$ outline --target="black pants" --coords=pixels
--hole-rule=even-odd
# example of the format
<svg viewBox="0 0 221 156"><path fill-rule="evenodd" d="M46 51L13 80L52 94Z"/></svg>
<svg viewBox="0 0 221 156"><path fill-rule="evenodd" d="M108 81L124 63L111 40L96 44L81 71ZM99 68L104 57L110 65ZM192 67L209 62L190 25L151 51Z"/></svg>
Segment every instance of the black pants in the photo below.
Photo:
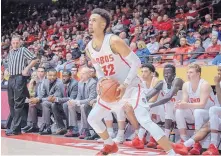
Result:
<svg viewBox="0 0 221 156"><path fill-rule="evenodd" d="M27 114L28 106L25 105L25 101L26 97L29 97L27 86L27 78L21 75L18 75L14 76L10 76L8 83L8 97L10 112L10 114L7 121L7 128L12 130L13 131L17 132L21 131L21 127L24 126L27 122Z"/></svg>

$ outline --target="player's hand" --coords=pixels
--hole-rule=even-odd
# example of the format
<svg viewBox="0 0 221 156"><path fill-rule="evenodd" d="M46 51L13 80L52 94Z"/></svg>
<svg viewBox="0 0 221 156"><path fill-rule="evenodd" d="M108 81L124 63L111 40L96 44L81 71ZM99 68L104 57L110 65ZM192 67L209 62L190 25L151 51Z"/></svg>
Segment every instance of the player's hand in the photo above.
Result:
<svg viewBox="0 0 221 156"><path fill-rule="evenodd" d="M175 105L175 109L187 109L188 107L188 103L183 101L178 101Z"/></svg>
<svg viewBox="0 0 221 156"><path fill-rule="evenodd" d="M126 90L126 86L122 84L117 88L117 92L119 92L119 97L118 95L117 100L120 100L123 96Z"/></svg>
<svg viewBox="0 0 221 156"><path fill-rule="evenodd" d="M107 77L104 77L100 79L99 80L97 84L97 92L99 96L100 94L100 90L99 90L101 82L104 80L111 79Z"/></svg>
<svg viewBox="0 0 221 156"><path fill-rule="evenodd" d="M214 79L215 85L219 85L221 81L221 75L218 75L214 77Z"/></svg>
<svg viewBox="0 0 221 156"><path fill-rule="evenodd" d="M131 104L128 102L126 102L123 107L124 111L127 112L133 112L133 108Z"/></svg>

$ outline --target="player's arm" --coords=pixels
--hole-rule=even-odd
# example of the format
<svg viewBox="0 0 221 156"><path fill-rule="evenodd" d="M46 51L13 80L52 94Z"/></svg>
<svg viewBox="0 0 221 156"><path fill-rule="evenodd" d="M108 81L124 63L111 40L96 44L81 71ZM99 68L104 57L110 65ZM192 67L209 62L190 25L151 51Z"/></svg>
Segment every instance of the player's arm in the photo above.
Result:
<svg viewBox="0 0 221 156"><path fill-rule="evenodd" d="M199 109L203 109L205 106L207 102L210 97L210 94L212 90L211 86L207 83L203 83L201 87L200 98L200 102L192 103L188 103L188 108Z"/></svg>
<svg viewBox="0 0 221 156"><path fill-rule="evenodd" d="M182 102L187 102L185 103L189 102L189 98L187 90L187 87L188 83L184 83L182 89Z"/></svg>
<svg viewBox="0 0 221 156"><path fill-rule="evenodd" d="M149 98L151 99L147 102L152 103L156 102L159 95L159 92L151 98ZM156 79L153 81L153 86L156 86L159 81L160 80Z"/></svg>
<svg viewBox="0 0 221 156"><path fill-rule="evenodd" d="M217 75L216 77L215 75L214 81L215 83L216 93L219 104L221 104L221 88L220 84L221 80L221 75Z"/></svg>
<svg viewBox="0 0 221 156"><path fill-rule="evenodd" d="M132 51L128 46L122 39L115 35L113 35L110 40L110 43L112 51L116 54L119 54L125 61L129 63L130 67L130 70L124 82L125 87L126 86L129 85L132 81L137 75L137 72L141 65L141 62L138 56L133 52Z"/></svg>
<svg viewBox="0 0 221 156"><path fill-rule="evenodd" d="M148 101L153 97L159 93L162 89L163 85L163 81L158 81L158 82L154 87L153 89L148 92L148 94L146 94L146 100Z"/></svg>
<svg viewBox="0 0 221 156"><path fill-rule="evenodd" d="M91 57L90 52L89 52L87 47L86 46L85 51L87 56L91 61L93 65L96 70L96 73L97 77L99 80L105 76L103 71L100 65Z"/></svg>
<svg viewBox="0 0 221 156"><path fill-rule="evenodd" d="M160 100L157 101L150 105L151 108L154 107L165 104L166 103L171 100L171 99L174 95L178 93L178 91L182 89L183 83L184 83L182 79L178 78L177 78L173 84L171 90L167 93L169 94L164 95L166 96L164 97Z"/></svg>

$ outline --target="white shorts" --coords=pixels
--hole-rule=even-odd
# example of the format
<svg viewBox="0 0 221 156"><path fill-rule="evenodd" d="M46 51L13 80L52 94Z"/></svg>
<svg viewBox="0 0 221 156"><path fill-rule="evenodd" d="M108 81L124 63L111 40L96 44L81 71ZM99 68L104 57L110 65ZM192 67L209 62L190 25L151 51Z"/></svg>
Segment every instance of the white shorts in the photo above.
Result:
<svg viewBox="0 0 221 156"><path fill-rule="evenodd" d="M169 102L165 104L165 119L169 119L175 121L175 113L174 104L175 103Z"/></svg>
<svg viewBox="0 0 221 156"><path fill-rule="evenodd" d="M124 95L121 100L112 103L108 103L104 101L99 97L98 96L98 100L97 104L98 104L102 106L107 109L112 111L115 112L120 109L127 103L131 104L134 109L139 105L143 106L144 107L149 107L149 105L148 105L145 97L144 90L139 84L138 87L128 87L126 90Z"/></svg>

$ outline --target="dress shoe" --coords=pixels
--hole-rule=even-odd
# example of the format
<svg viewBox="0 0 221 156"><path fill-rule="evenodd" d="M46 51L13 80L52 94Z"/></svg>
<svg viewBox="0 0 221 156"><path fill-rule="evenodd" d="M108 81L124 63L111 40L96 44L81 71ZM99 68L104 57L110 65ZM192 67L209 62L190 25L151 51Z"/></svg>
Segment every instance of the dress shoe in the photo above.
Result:
<svg viewBox="0 0 221 156"><path fill-rule="evenodd" d="M44 122L40 127L39 132L43 132L46 127L46 124Z"/></svg>
<svg viewBox="0 0 221 156"><path fill-rule="evenodd" d="M55 135L64 135L67 131L65 128L62 128L58 129L55 133Z"/></svg>
<svg viewBox="0 0 221 156"><path fill-rule="evenodd" d="M30 127L29 129L24 132L27 133L39 132L39 128L35 127Z"/></svg>
<svg viewBox="0 0 221 156"><path fill-rule="evenodd" d="M27 126L29 125L26 126L20 129L24 132L26 132L29 128L30 130L31 126Z"/></svg>
<svg viewBox="0 0 221 156"><path fill-rule="evenodd" d="M86 140L94 140L100 138L98 134L96 133L93 134L93 135L83 138Z"/></svg>
<svg viewBox="0 0 221 156"><path fill-rule="evenodd" d="M6 131L6 133L7 136L13 136L22 134L20 133L22 132L11 131L13 130L10 130Z"/></svg>
<svg viewBox="0 0 221 156"><path fill-rule="evenodd" d="M42 135L48 135L52 134L51 128L48 124L48 126L45 125L45 127L43 131L40 131L39 129L39 134Z"/></svg>

